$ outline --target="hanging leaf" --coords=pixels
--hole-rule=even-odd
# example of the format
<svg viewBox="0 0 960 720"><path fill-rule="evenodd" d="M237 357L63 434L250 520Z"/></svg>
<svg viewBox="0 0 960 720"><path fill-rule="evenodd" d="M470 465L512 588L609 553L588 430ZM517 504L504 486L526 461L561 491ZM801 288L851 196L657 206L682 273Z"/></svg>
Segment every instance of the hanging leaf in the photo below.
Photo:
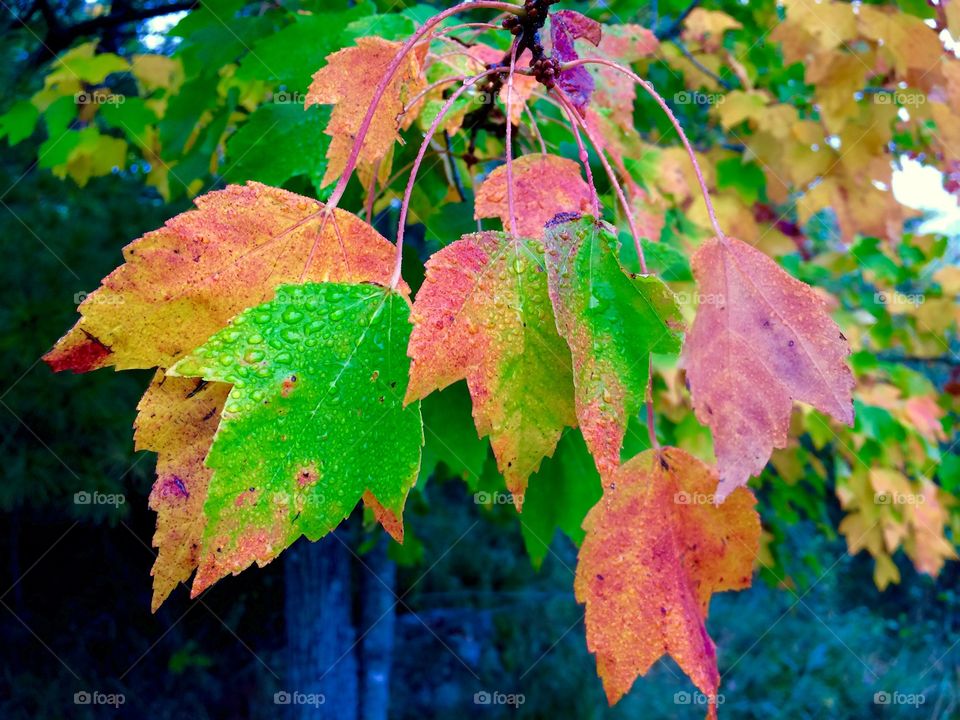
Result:
<svg viewBox="0 0 960 720"><path fill-rule="evenodd" d="M740 488L719 506L713 502L717 479L708 466L677 448L642 453L625 464L605 486L603 496L584 521L586 536L579 553L575 584L577 601L586 605L587 645L595 657L609 702L614 705L661 656L669 654L709 701L708 717L716 717L716 699L720 682L715 647L704 626L712 593L749 587L761 529L752 493Z"/></svg>
<svg viewBox="0 0 960 720"><path fill-rule="evenodd" d="M562 63L568 62L579 58L574 41L581 38L586 40L595 46L599 45L602 37L602 28L600 24L578 12L567 10L560 10L551 13L551 36L553 48L553 57ZM575 107L582 112L589 104L595 85L593 77L583 65L562 70L557 78L557 84L569 97Z"/></svg>
<svg viewBox="0 0 960 720"><path fill-rule="evenodd" d="M403 406L410 363L405 353L410 332L408 302L402 295L378 286L335 283L312 283L302 286L280 286L275 299L243 313L170 370L171 374L233 384L217 434L206 461L213 473L204 510L207 520L193 596L229 573L238 573L254 562L264 566L302 534L315 541L337 526L363 496L399 542L402 538L401 516L406 498L418 475L423 435L419 403Z"/></svg>
<svg viewBox="0 0 960 720"><path fill-rule="evenodd" d="M557 332L549 301L542 247L538 241L514 238L503 233L488 232L465 236L433 255L428 262L426 280L415 301L409 354L412 359L408 401L417 400L460 379L466 379L472 397L474 421L480 436L489 436L500 469L519 509L528 476L537 470L543 457L552 454L563 429L576 423L572 399L571 361L569 351Z"/></svg>
<svg viewBox="0 0 960 720"><path fill-rule="evenodd" d="M584 536L582 526L585 516L601 497L602 491L601 481L581 434L574 430L567 430L559 441L554 455L544 461L542 467L531 479L524 497L524 511L520 519L522 535L525 547L534 567L539 569L547 555L552 541L558 530L566 535L576 544L580 544Z"/></svg>
<svg viewBox="0 0 960 720"><path fill-rule="evenodd" d="M196 199L197 209L171 218L163 228L146 234L123 250L126 263L107 276L98 290L90 294L80 306L81 319L43 359L56 371L82 372L113 365L118 369L168 367L193 348L199 346L238 312L270 299L279 283L304 281L389 282L394 257L394 246L353 214L339 209L327 210L322 204L305 197L257 183L229 187Z"/></svg>
<svg viewBox="0 0 960 720"><path fill-rule="evenodd" d="M158 551L152 572L154 578L152 608L154 612L178 584L186 582L197 566L205 521L203 510L212 471L203 464L219 422L222 409L230 389L229 385L188 378L169 377L158 371L139 404L135 430L135 449L157 452L157 478L150 495L150 506L157 514L157 527L153 542Z"/></svg>
<svg viewBox="0 0 960 720"><path fill-rule="evenodd" d="M321 185L335 181L340 177L376 90L388 67L402 47L400 43L373 36L357 38L355 47L346 48L328 56L326 65L315 73L306 98L305 107L317 104L330 104L334 106L326 132L332 139L327 154L328 166ZM361 163L371 166L386 157L398 139L399 117L407 104L426 86L423 78L422 61L427 48L425 43L420 52L414 51L407 55L380 101L362 146L359 158ZM403 116L402 128L408 127L417 119L416 107Z"/></svg>
<svg viewBox="0 0 960 720"><path fill-rule="evenodd" d="M518 233L522 236L540 238L547 222L560 212L586 213L591 209L591 190L582 177L580 167L574 160L549 154L529 154L517 158L513 163L513 186ZM505 229L510 227L506 165L500 165L486 178L476 191L475 219L499 217Z"/></svg>
<svg viewBox="0 0 960 720"><path fill-rule="evenodd" d="M699 308L682 356L697 418L712 429L720 477L719 495L721 499L762 471L774 448L785 448L794 399L805 402L847 424L853 425L852 374L846 362L850 346L828 313L824 299L809 286L791 277L765 254L734 238L714 238L705 243L692 257L692 268L699 287Z"/></svg>
<svg viewBox="0 0 960 720"><path fill-rule="evenodd" d="M645 401L651 353L677 354L681 345L678 330L682 325L682 318L671 290L655 276L634 276L626 273L619 260L620 246L613 228L589 216L549 225L545 236L546 256L550 294L560 333L569 346L573 360L577 417L585 439L601 475L605 477L619 467L621 449L629 418L637 414Z"/></svg>

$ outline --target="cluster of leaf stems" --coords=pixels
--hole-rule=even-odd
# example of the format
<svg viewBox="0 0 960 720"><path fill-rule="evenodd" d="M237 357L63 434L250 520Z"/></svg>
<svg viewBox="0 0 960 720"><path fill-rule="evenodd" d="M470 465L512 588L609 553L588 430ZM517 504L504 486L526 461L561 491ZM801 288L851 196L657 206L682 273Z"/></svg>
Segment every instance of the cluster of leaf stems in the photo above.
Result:
<svg viewBox="0 0 960 720"><path fill-rule="evenodd" d="M407 55L420 43L429 41L434 31L443 21L460 13L481 9L497 10L508 16L502 25L516 37L503 61L472 77L450 78L449 83L462 82L448 98L427 132L410 172L399 215L395 265L390 287L395 288L400 284L404 233L410 200L417 174L430 142L458 98L478 82L485 81L484 91L495 97L506 84L505 153L510 234L517 235L514 205L512 131L513 78L516 72L534 76L547 88L549 98L563 110L568 117L592 191L595 215L599 219L600 209L586 148L581 136L581 131L594 148L622 208L633 238L642 274L648 272L639 232L626 194L607 158L603 143L596 137L584 117L554 80L563 70L583 65L605 66L626 75L647 92L668 117L677 132L693 166L711 223L718 238L725 242L701 168L684 130L664 99L651 84L623 65L604 58L581 58L562 64L546 57L540 39L540 33L549 15L549 7L558 0L526 0L523 6L497 0L468 0L438 13L424 23L405 43L385 70L358 131L343 171L328 201L314 215L329 214L336 208L356 167L360 152L378 106ZM482 110L483 114L469 119L464 125L474 133L489 124L492 101ZM659 447L653 425L652 386L647 387L648 428L652 446ZM516 68L516 60L527 48L532 52L531 67ZM471 141L471 156L475 149Z"/></svg>

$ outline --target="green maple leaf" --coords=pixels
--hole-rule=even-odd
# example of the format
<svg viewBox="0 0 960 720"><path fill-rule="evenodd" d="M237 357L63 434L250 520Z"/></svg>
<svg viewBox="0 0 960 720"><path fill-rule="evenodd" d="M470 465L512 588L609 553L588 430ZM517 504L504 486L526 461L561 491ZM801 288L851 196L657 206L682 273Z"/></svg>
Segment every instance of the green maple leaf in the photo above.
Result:
<svg viewBox="0 0 960 720"><path fill-rule="evenodd" d="M198 377L232 384L220 425L205 463L214 471L204 509L207 520L193 595L229 573L238 573L255 561L263 566L303 534L314 541L334 529L363 498L395 538L402 539L401 516L406 497L419 472L423 434L419 402L402 407L410 369L406 349L410 333L409 304L403 296L374 284L313 283L281 286L273 300L246 311L172 368L169 374Z"/></svg>
<svg viewBox="0 0 960 720"><path fill-rule="evenodd" d="M654 276L633 275L626 272L619 261L619 243L611 228L589 216L548 226L545 239L548 282L558 329L571 349L577 415L584 437L602 476L616 470L620 463L620 453L629 418L638 413L644 401L649 374L650 353L673 354L680 352L682 319L673 294L665 284Z"/></svg>

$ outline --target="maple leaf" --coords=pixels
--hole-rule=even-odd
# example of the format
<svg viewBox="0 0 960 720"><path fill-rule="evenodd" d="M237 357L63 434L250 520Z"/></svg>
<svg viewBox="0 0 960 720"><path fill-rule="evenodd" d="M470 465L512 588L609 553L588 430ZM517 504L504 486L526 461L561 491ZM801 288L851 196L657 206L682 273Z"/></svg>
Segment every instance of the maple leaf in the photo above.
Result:
<svg viewBox="0 0 960 720"><path fill-rule="evenodd" d="M550 549L550 545L557 531L562 532L577 545L581 543L584 535L582 524L587 513L601 497L602 491L601 481L591 456L580 434L575 430L567 430L559 441L554 455L545 461L540 469L531 479L524 497L524 510L520 519L523 541L533 566L539 570Z"/></svg>
<svg viewBox="0 0 960 720"><path fill-rule="evenodd" d="M591 206L591 190L582 177L580 167L575 161L551 154L529 154L517 158L513 163L513 185L517 223L517 232L526 237L540 237L547 222L560 212L587 213ZM474 219L499 217L505 229L510 224L506 165L500 165L484 180L476 191Z"/></svg>
<svg viewBox="0 0 960 720"><path fill-rule="evenodd" d="M691 43L703 45L706 50L715 51L720 48L723 36L728 30L734 30L743 28L741 23L731 16L721 11L709 10L697 7L689 14L684 22L684 28L682 34L683 39Z"/></svg>
<svg viewBox="0 0 960 720"><path fill-rule="evenodd" d="M328 56L326 65L314 74L305 102L306 109L315 104L330 104L334 106L326 132L332 139L327 153L328 165L322 184L333 182L341 175L376 90L388 67L403 45L374 36L357 38L356 46L343 49ZM359 162L369 166L386 157L399 138L398 128L408 126L417 119L416 107L409 110L398 123L406 103L426 87L422 70L422 60L428 46L424 44L419 52L415 51L407 55L380 101L360 151Z"/></svg>
<svg viewBox="0 0 960 720"><path fill-rule="evenodd" d="M123 249L126 262L107 276L98 290L90 294L80 306L81 319L43 359L56 371L83 372L111 365L119 369L169 367L185 353L203 343L240 311L268 300L280 283L305 281L376 282L387 284L392 273L394 246L356 216L340 209L328 210L321 204L303 196L252 182L246 186L231 186L196 199L197 209L171 218L163 228L146 234Z"/></svg>
<svg viewBox="0 0 960 720"><path fill-rule="evenodd" d="M677 328L682 325L681 315L671 290L655 276L628 276L619 260L620 244L611 227L591 217L584 218L549 225L545 234L546 261L550 294L560 334L569 345L573 361L577 419L601 475L605 477L619 467L621 449L629 418L638 413L645 399L649 374L650 353L679 354L681 343Z"/></svg>
<svg viewBox="0 0 960 720"><path fill-rule="evenodd" d="M528 476L537 470L543 457L552 454L564 427L575 425L570 352L559 336L551 310L543 261L543 248L539 241L512 237L504 233L485 232L465 236L433 255L426 265L426 279L414 302L412 333L408 352L412 359L407 401L416 400L465 378L471 393L475 423L480 437L489 435L499 467L519 509Z"/></svg>
<svg viewBox="0 0 960 720"><path fill-rule="evenodd" d="M806 402L850 426L853 421L852 392L854 381L846 360L849 344L828 314L824 299L809 286L791 277L766 255L735 238L712 238L699 248L690 262L699 287L699 306L694 323L686 341L682 358L697 418L712 429L721 482L718 493L721 499L763 469L773 449L786 446L793 400Z"/></svg>
<svg viewBox="0 0 960 720"><path fill-rule="evenodd" d="M167 377L161 369L156 374L138 406L138 415L135 425L135 450L151 450L158 454L157 478L150 495L149 505L158 515L153 544L159 550L152 571L154 579L152 607L154 613L178 583L186 582L197 566L205 521L203 509L211 474L204 461L217 428L230 386L224 383L210 383L189 378Z"/></svg>
<svg viewBox="0 0 960 720"><path fill-rule="evenodd" d="M583 38L595 46L599 45L602 37L602 26L597 22L576 11L560 10L551 13L551 38L554 58L562 63L568 62L579 58L575 45L575 40ZM567 95L575 107L582 112L589 104L595 85L593 77L584 66L575 66L561 71L557 78L557 84Z"/></svg>
<svg viewBox="0 0 960 720"><path fill-rule="evenodd" d="M638 675L644 675L659 658L668 653L705 696L712 699L707 717L716 717L715 701L720 682L715 647L704 626L712 593L749 587L761 531L753 495L744 488L736 490L719 506L712 501L717 479L709 467L679 448L644 452L623 465L606 485L601 499L584 520L586 535L578 556L575 584L576 599L586 606L587 645L595 657L610 705L615 703L629 690Z"/></svg>
<svg viewBox="0 0 960 720"><path fill-rule="evenodd" d="M240 314L226 327L170 369L170 374L232 384L221 423L205 463L213 470L204 511L207 518L193 596L229 573L238 573L254 562L264 566L301 535L316 541L349 515L360 498L365 498L383 524L402 541L401 516L406 497L418 476L423 435L419 403L403 406L410 363L405 353L410 332L408 300L398 293L370 284L313 283L279 287L275 299Z"/></svg>
<svg viewBox="0 0 960 720"><path fill-rule="evenodd" d="M633 125L633 113L636 96L635 84L631 78L609 66L593 64L586 67L595 79L594 104L608 112L611 123L620 131ZM659 48L659 41L653 32L639 25L626 24L624 25L605 25L602 39L598 47L592 50L588 56L612 60L628 65L655 54Z"/></svg>

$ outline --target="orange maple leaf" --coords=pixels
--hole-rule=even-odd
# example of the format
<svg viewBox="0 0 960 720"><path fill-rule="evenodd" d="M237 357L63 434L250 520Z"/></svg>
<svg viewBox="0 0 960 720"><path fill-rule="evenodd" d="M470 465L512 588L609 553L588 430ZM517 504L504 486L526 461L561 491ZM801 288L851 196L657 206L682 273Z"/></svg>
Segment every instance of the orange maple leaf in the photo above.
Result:
<svg viewBox="0 0 960 720"><path fill-rule="evenodd" d="M716 697L720 682L715 647L704 626L712 593L749 587L758 550L761 528L752 493L741 487L718 506L713 501L718 478L708 466L679 448L646 451L623 465L613 476L602 497L583 522L586 535L578 557L575 587L577 601L586 605L587 645L597 658L598 669L610 704L616 703L657 660L668 653L709 701L708 717L716 717Z"/></svg>
<svg viewBox="0 0 960 720"><path fill-rule="evenodd" d="M324 185L334 181L341 175L379 83L403 44L376 37L360 37L355 46L343 49L327 57L327 64L314 74L305 102L306 109L315 104L330 104L334 106L326 132L332 139L327 155L328 165L323 180ZM422 61L427 49L425 44L407 55L380 101L360 151L359 162L369 167L386 157L399 138L398 129L409 126L417 117L416 107L403 114L405 104L425 88L422 67Z"/></svg>
<svg viewBox="0 0 960 720"><path fill-rule="evenodd" d="M518 232L523 236L539 238L547 222L560 212L589 213L591 205L591 190L582 177L580 167L575 161L550 154L529 154L516 159L513 164L513 179ZM476 191L475 219L499 217L505 229L509 227L509 215L506 165L501 165L491 172Z"/></svg>

